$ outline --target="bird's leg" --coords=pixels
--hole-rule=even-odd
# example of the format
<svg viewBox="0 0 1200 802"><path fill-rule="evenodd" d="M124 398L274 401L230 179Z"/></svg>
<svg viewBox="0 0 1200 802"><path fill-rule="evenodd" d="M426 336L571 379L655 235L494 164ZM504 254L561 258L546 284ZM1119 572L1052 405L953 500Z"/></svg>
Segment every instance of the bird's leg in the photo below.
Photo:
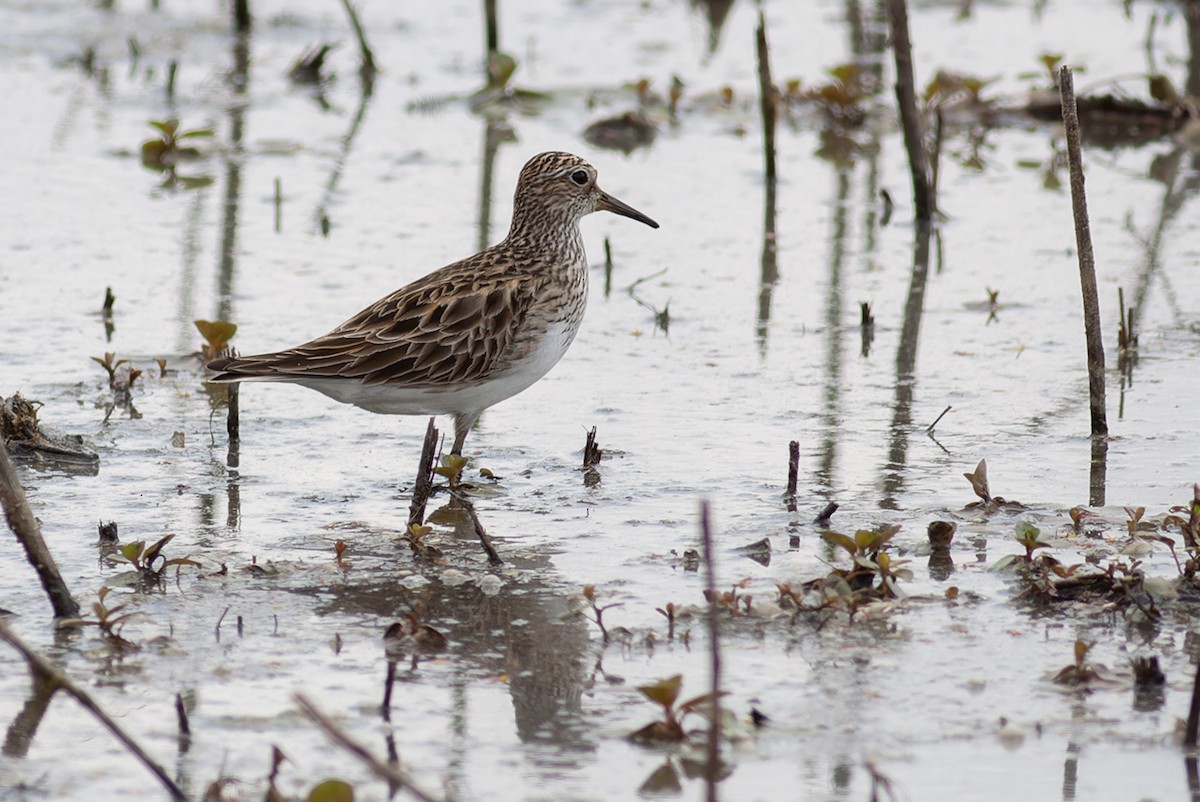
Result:
<svg viewBox="0 0 1200 802"><path fill-rule="evenodd" d="M479 416L480 412L466 412L454 414L455 439L452 448L451 454L461 456L466 437Z"/></svg>

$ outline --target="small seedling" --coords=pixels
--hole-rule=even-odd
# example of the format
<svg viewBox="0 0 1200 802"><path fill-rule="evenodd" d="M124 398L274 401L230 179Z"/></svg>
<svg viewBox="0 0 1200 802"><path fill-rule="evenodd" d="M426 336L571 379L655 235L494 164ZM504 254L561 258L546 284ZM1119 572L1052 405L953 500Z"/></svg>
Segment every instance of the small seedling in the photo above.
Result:
<svg viewBox="0 0 1200 802"><path fill-rule="evenodd" d="M460 485L462 473L464 469L469 462L469 459L460 455L451 454L442 457L440 466L434 469L434 473L447 479L451 490L457 489Z"/></svg>
<svg viewBox="0 0 1200 802"><path fill-rule="evenodd" d="M228 344L235 334L237 329L237 325L226 321L217 321L195 320L194 324L199 332L204 337L205 343L202 347L202 355L206 361L216 358L228 349Z"/></svg>
<svg viewBox="0 0 1200 802"><path fill-rule="evenodd" d="M681 723L688 714L702 710L712 703L715 696L711 693L703 694L692 698L684 702L676 704L682 687L682 676L678 674L649 685L639 687L638 691L649 700L662 708L663 718L647 725L628 736L635 741L680 741L688 737ZM727 692L721 692L717 697L726 696Z"/></svg>
<svg viewBox="0 0 1200 802"><path fill-rule="evenodd" d="M668 625L668 640L674 640L675 633L676 613L676 605L673 603L667 603L664 608L656 608L656 612L662 615L667 619Z"/></svg>
<svg viewBox="0 0 1200 802"><path fill-rule="evenodd" d="M112 589L108 587L101 587L97 593L98 599L92 606L92 611L96 617L95 621L79 619L73 619L61 622L58 626L67 627L97 626L108 640L116 646L137 648L132 642L124 638L122 634L123 628L137 613L120 614L126 605L120 605L110 608L105 604L105 598Z"/></svg>
<svg viewBox="0 0 1200 802"><path fill-rule="evenodd" d="M1131 537L1141 528L1141 520L1144 515L1146 510L1144 506L1135 508L1129 507L1123 507L1128 519L1126 523L1128 532Z"/></svg>
<svg viewBox="0 0 1200 802"><path fill-rule="evenodd" d="M147 548L145 541L134 541L120 547L109 556L112 561L129 563L134 569L133 576L146 580L160 580L168 567L174 565L186 565L201 567L200 563L187 557L168 559L162 552L166 545L174 538L175 534L169 534ZM130 574L124 574L110 581L112 585ZM156 561L161 561L156 568Z"/></svg>
<svg viewBox="0 0 1200 802"><path fill-rule="evenodd" d="M1054 676L1054 682L1061 684L1073 686L1087 684L1101 678L1100 674L1097 669L1086 662L1087 654L1094 644L1077 639L1074 644L1074 663L1064 667Z"/></svg>
<svg viewBox="0 0 1200 802"><path fill-rule="evenodd" d="M149 168L162 171L172 167L181 161L200 157L201 153L197 148L182 144L186 140L191 140L214 137L214 132L210 129L197 129L181 131L178 119L171 118L163 121L150 121L149 125L159 133L158 137L145 140L141 145L141 157L143 165Z"/></svg>
<svg viewBox="0 0 1200 802"><path fill-rule="evenodd" d="M1043 548L1050 548L1050 544L1042 540L1040 529L1027 521L1021 521L1016 524L1015 531L1015 538L1026 550L1025 559L1028 563L1032 561L1034 551Z"/></svg>
<svg viewBox="0 0 1200 802"><path fill-rule="evenodd" d="M600 630L602 636L603 642L607 644L610 638L610 634L603 622L603 614L606 610L624 605L620 602L614 603L602 606L599 606L596 600L596 593L594 585L586 585L582 590L583 597L589 604L592 614L592 619L596 624Z"/></svg>
<svg viewBox="0 0 1200 802"><path fill-rule="evenodd" d="M115 385L116 370L122 365L127 364L128 360L123 359L117 360L114 353L106 352L102 358L93 356L91 359L103 367L107 373L110 387Z"/></svg>
<svg viewBox="0 0 1200 802"><path fill-rule="evenodd" d="M1190 550L1200 549L1200 483L1193 484L1193 498L1188 504L1170 507L1170 513L1185 513L1187 518L1173 514L1167 516L1163 522L1164 526L1170 524L1179 526L1183 535L1185 547Z"/></svg>
<svg viewBox="0 0 1200 802"><path fill-rule="evenodd" d="M908 562L895 560L881 550L901 529L900 524L882 525L874 530L858 530L853 538L837 532L825 531L821 533L823 538L847 551L855 565L850 571L836 570L830 575L843 578L853 591L873 591L885 598L894 598L903 595L896 584L897 579L911 580L913 575L911 570L899 567ZM879 588L875 587L874 576L880 577Z"/></svg>

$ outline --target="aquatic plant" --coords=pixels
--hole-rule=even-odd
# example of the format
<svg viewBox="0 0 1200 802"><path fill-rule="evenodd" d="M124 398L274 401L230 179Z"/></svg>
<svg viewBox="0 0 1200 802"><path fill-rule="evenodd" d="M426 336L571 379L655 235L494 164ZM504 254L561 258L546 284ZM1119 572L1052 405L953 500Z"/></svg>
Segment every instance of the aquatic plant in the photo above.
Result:
<svg viewBox="0 0 1200 802"><path fill-rule="evenodd" d="M141 145L141 159L144 166L161 171L170 169L181 160L198 158L203 154L196 148L182 143L186 140L191 140L214 137L213 129L204 129L180 130L180 123L178 119L172 118L161 121L149 121L149 125L159 133L158 137L145 140Z"/></svg>
<svg viewBox="0 0 1200 802"><path fill-rule="evenodd" d="M606 645L609 642L610 634L603 621L603 613L607 610L624 605L620 602L612 603L602 606L597 603L595 585L585 585L582 590L582 596L589 606L592 614L592 619L596 624L600 630L603 641Z"/></svg>
<svg viewBox="0 0 1200 802"><path fill-rule="evenodd" d="M207 361L215 358L227 350L229 346L229 342L235 334L238 328L236 324L225 321L194 320L194 325L205 340L201 350L203 358Z"/></svg>
<svg viewBox="0 0 1200 802"><path fill-rule="evenodd" d="M661 707L663 717L644 726L629 736L631 740L652 742L665 741L680 741L686 738L687 734L683 727L683 721L690 714L705 710L714 699L728 695L725 691L718 694L708 693L693 697L683 702L678 702L682 686L682 675L677 674L649 685L636 688L645 698Z"/></svg>

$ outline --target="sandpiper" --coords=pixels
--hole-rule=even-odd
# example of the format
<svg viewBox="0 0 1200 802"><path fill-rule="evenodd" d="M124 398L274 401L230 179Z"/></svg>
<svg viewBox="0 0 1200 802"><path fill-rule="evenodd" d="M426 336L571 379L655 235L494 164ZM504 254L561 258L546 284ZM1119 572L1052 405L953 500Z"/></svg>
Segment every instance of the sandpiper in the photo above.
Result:
<svg viewBox="0 0 1200 802"><path fill-rule="evenodd" d="M518 393L540 380L562 357L578 332L586 305L588 269L579 221L593 211L610 211L658 229L657 222L600 189L595 168L579 156L563 152L544 152L528 160L518 177L510 232L503 241L470 257L437 270L375 302L328 333L294 348L272 353L212 360L207 366L217 372L214 382L267 381L290 382L314 389L338 401L381 414L454 415L455 437L452 453L461 454L467 434L483 410Z"/></svg>

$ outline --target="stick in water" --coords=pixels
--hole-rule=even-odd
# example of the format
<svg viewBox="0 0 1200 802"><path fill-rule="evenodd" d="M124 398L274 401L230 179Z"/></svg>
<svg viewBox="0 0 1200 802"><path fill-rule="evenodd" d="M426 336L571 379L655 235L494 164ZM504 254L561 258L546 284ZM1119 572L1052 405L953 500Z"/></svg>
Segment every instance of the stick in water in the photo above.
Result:
<svg viewBox="0 0 1200 802"><path fill-rule="evenodd" d="M1091 239L1081 155L1081 141L1079 120L1070 68L1064 65L1058 73L1064 125L1066 134L1071 191L1082 293L1088 365L1091 432L1093 436L1106 435L1108 431L1105 406L1104 353L1100 325L1100 315L1095 270L1095 259Z"/></svg>

